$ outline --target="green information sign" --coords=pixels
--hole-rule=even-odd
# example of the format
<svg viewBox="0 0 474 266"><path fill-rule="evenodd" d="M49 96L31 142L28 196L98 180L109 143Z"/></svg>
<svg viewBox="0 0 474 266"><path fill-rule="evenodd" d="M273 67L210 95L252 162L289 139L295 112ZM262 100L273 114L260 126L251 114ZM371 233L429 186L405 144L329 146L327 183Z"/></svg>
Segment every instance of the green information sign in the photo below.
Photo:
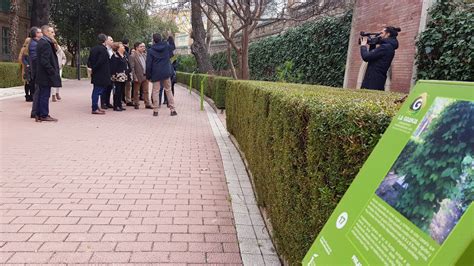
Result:
<svg viewBox="0 0 474 266"><path fill-rule="evenodd" d="M474 265L473 250L474 228L474 207L472 203L474 196L474 83L462 82L420 81L415 87L332 214L303 260L303 265L459 265L467 264Z"/></svg>

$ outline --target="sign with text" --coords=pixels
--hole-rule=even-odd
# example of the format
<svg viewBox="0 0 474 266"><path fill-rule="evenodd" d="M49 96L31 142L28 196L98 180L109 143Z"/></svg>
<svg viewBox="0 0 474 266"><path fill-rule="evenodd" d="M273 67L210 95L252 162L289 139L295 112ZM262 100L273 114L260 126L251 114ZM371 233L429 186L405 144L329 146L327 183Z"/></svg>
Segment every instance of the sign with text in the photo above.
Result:
<svg viewBox="0 0 474 266"><path fill-rule="evenodd" d="M466 256L474 238L474 207L472 203L474 198L474 82L420 81L416 86L384 134L332 214L303 260L304 265L451 265L469 260Z"/></svg>

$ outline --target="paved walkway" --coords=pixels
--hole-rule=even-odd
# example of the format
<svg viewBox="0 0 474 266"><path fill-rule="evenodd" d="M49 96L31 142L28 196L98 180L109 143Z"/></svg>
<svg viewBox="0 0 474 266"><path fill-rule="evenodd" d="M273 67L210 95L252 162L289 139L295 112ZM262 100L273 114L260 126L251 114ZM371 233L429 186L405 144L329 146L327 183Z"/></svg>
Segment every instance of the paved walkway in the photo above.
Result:
<svg viewBox="0 0 474 266"><path fill-rule="evenodd" d="M0 101L1 152L0 205L0 263L169 263L174 265L185 264L242 264L242 258L221 153L206 112L199 112L199 101L179 86L176 92L178 117L170 117L168 109L162 108L158 118L152 116L152 110L128 108L125 112L108 111L104 116L90 115L90 97L91 87L88 81L66 81L61 92L63 101L50 104L51 116L60 119L58 123L36 123L29 117L30 107L21 96ZM273 254L266 264L278 264L272 245L268 254Z"/></svg>

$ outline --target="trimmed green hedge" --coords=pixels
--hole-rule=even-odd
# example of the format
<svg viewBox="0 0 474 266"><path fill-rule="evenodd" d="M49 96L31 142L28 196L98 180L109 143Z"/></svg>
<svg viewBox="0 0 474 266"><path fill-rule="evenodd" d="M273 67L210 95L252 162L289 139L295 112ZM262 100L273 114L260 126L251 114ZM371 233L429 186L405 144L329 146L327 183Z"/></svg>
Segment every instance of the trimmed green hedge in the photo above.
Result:
<svg viewBox="0 0 474 266"><path fill-rule="evenodd" d="M265 207L269 216L274 230L273 235L277 245L278 253L284 256L292 266L299 264L312 243L396 113L399 106L393 102L403 96L399 94L362 90L350 90L308 85L239 80L227 82L226 108L227 128L236 139L247 160L253 176L259 205Z"/></svg>
<svg viewBox="0 0 474 266"><path fill-rule="evenodd" d="M24 84L21 77L21 71L20 64L18 63L4 62L0 62L0 88L7 88L11 87L20 86Z"/></svg>
<svg viewBox="0 0 474 266"><path fill-rule="evenodd" d="M77 68L75 67L67 66L67 65L63 67L63 70L62 77L68 79L77 79ZM81 66L81 79L89 77L87 75L87 67L85 66Z"/></svg>
<svg viewBox="0 0 474 266"><path fill-rule="evenodd" d="M197 74L197 73L193 75L193 80L192 85L194 89L200 91L201 80L204 80L204 94L213 100L217 108L221 109L225 109L226 104L225 103L226 93L227 81L231 80L231 78L209 75L205 74ZM177 81L188 86L190 83L191 73L177 72Z"/></svg>

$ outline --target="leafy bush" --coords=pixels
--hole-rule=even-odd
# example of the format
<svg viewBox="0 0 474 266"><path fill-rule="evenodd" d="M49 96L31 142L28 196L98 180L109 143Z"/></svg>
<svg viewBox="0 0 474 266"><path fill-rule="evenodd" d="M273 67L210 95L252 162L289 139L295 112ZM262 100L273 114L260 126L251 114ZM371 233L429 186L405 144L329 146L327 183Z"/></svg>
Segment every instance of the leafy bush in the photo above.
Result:
<svg viewBox="0 0 474 266"><path fill-rule="evenodd" d="M279 35L268 37L250 44L249 52L249 63L251 79L256 80L278 81L277 68L285 65L286 62L293 62L293 66L286 76L297 77L301 78L294 81L310 84L318 84L330 86L342 86L344 78L346 60L351 26L352 14L348 13L341 17L327 17L317 21L309 22L303 25L289 30ZM220 52L211 56L211 61L215 70L228 69L225 52Z"/></svg>
<svg viewBox="0 0 474 266"><path fill-rule="evenodd" d="M229 66L227 62L227 55L225 51L224 52L220 52L212 54L210 58L211 59L211 63L215 71L229 70ZM237 54L234 52L236 51L232 51L232 59L235 66L239 65L238 64Z"/></svg>
<svg viewBox="0 0 474 266"><path fill-rule="evenodd" d="M442 0L433 6L429 13L431 19L428 23L425 31L421 33L416 44L417 48L417 52L416 59L418 68L417 79L424 79L474 81L474 6L457 0Z"/></svg>
<svg viewBox="0 0 474 266"><path fill-rule="evenodd" d="M177 59L178 61L177 67L177 71L192 73L193 72L198 72L197 63L194 56L192 55L178 55Z"/></svg>
<svg viewBox="0 0 474 266"><path fill-rule="evenodd" d="M302 79L302 74L300 73L294 73L294 63L291 61L287 61L282 65L278 67L277 67L276 71L277 81L281 82L300 83Z"/></svg>
<svg viewBox="0 0 474 266"><path fill-rule="evenodd" d="M255 81L227 81L226 109L228 130L235 137L249 164L249 168L253 175L259 205L264 206L268 212L274 231L274 237L279 254L283 255L291 265L299 264L310 246L387 127L400 106L393 103L402 95L377 91L337 89L328 87Z"/></svg>
<svg viewBox="0 0 474 266"><path fill-rule="evenodd" d="M24 85L21 76L21 71L20 64L16 63L4 62L0 62L0 88L6 88L18 86Z"/></svg>
<svg viewBox="0 0 474 266"><path fill-rule="evenodd" d="M192 87L200 92L201 81L204 80L203 86L205 95L213 100L217 108L221 109L225 109L225 102L227 82L232 79L228 78L204 74L194 74L193 76ZM191 73L177 72L177 78L178 82L189 86L190 83Z"/></svg>
<svg viewBox="0 0 474 266"><path fill-rule="evenodd" d="M63 70L62 77L68 79L77 79L77 68L75 67L67 66L67 65L63 67ZM87 72L87 67L85 66L81 66L80 70L81 72L81 79L86 78L88 77Z"/></svg>

